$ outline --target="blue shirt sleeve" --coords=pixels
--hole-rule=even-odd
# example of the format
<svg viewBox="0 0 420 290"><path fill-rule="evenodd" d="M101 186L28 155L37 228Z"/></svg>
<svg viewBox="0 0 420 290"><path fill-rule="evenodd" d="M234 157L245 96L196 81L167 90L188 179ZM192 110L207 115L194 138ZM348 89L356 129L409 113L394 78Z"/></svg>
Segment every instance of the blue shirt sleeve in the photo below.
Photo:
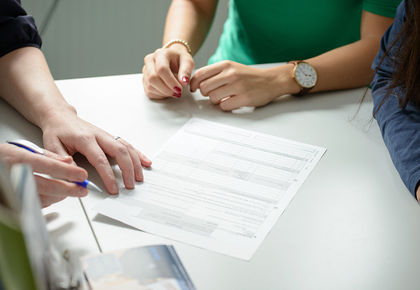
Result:
<svg viewBox="0 0 420 290"><path fill-rule="evenodd" d="M20 4L20 0L0 0L0 57L16 49L29 46L40 48L42 43L41 39L36 27L33 17L27 14Z"/></svg>
<svg viewBox="0 0 420 290"><path fill-rule="evenodd" d="M416 190L420 180L420 110L414 104L409 103L404 110L399 107L397 95L404 95L405 91L401 86L391 91L387 98L387 89L392 79L395 57L398 52L399 43L397 42L391 49L388 55L384 57L385 52L393 43L401 29L405 20L405 2L403 1L398 8L394 22L386 32L381 41L380 50L373 63L372 67L376 72L372 84L372 93L374 104L375 117L378 123L385 143L388 149L393 162L403 181L411 193L416 197Z"/></svg>

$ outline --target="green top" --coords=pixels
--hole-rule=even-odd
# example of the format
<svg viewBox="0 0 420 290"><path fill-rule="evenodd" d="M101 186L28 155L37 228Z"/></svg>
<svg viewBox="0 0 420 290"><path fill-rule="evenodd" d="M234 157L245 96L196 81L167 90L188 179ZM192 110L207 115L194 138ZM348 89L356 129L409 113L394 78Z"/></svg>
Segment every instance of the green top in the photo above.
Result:
<svg viewBox="0 0 420 290"><path fill-rule="evenodd" d="M393 17L400 0L268 0L230 0L229 15L225 23L223 32L220 38L219 45L214 55L209 59L209 63L214 63L223 60L230 60L245 64L267 63L306 59L360 39L360 26L362 9L372 13L388 17Z"/></svg>

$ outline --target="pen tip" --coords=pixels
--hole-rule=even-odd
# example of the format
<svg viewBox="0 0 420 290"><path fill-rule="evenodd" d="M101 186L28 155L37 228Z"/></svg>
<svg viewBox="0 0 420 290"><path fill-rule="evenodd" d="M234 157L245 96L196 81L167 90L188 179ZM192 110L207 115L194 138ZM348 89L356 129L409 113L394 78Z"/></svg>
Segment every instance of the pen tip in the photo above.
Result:
<svg viewBox="0 0 420 290"><path fill-rule="evenodd" d="M100 193L104 192L96 185L92 182L89 182L90 188L90 189L94 190L98 192L102 192Z"/></svg>

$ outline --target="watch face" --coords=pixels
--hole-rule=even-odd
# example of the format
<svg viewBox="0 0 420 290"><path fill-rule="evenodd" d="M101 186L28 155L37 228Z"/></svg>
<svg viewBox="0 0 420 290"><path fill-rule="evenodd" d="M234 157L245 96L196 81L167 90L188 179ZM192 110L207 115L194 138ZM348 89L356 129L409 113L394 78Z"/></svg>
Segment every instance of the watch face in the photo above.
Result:
<svg viewBox="0 0 420 290"><path fill-rule="evenodd" d="M297 65L295 71L295 78L296 80L302 87L307 88L311 88L315 86L317 79L317 75L315 69L310 65L308 63L302 62Z"/></svg>

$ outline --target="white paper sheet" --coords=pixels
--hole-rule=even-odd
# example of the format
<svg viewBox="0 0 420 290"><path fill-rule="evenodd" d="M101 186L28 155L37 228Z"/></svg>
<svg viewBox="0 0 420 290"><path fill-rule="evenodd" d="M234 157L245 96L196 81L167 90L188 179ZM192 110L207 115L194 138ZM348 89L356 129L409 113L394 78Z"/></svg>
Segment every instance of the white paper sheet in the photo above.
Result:
<svg viewBox="0 0 420 290"><path fill-rule="evenodd" d="M131 191L123 190L118 197L110 197L98 203L94 208L100 213L147 232L246 260L250 259L287 206L301 185L325 152L325 148L318 147L194 118L182 127L165 145L153 159L153 169L145 172L145 182Z"/></svg>

